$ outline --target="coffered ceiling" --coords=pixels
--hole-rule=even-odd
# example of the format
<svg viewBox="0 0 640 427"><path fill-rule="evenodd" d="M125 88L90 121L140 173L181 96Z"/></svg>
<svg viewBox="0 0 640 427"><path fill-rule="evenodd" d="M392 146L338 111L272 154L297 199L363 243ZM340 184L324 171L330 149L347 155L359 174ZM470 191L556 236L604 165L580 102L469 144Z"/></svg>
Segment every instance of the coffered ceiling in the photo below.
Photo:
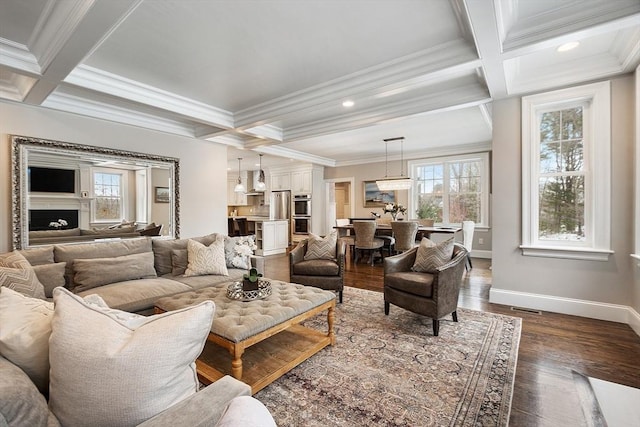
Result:
<svg viewBox="0 0 640 427"><path fill-rule="evenodd" d="M640 0L210 0L0 0L0 99L40 106L228 145L229 168L237 168L237 157L243 157L243 168L254 169L262 152L264 167L296 159L333 167L385 159L384 139L403 135L405 159L462 150L484 150L491 147L491 100L596 80L633 71L640 61ZM576 41L580 43L573 51L557 52L559 45ZM389 161L399 158L399 148L389 148ZM342 105L347 99L355 103L351 108Z"/></svg>

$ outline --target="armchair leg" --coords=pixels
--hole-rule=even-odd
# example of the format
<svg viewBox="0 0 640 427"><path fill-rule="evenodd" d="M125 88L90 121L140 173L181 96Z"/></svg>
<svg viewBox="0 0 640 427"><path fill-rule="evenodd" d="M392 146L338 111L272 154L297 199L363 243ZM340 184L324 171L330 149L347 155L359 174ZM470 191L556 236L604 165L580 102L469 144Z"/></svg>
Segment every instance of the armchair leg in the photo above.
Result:
<svg viewBox="0 0 640 427"><path fill-rule="evenodd" d="M389 314L390 304L389 302L385 301L384 304L384 309L385 315L388 315Z"/></svg>
<svg viewBox="0 0 640 427"><path fill-rule="evenodd" d="M433 334L434 336L438 336L439 332L439 326L440 324L438 319L434 319L432 320L433 326Z"/></svg>
<svg viewBox="0 0 640 427"><path fill-rule="evenodd" d="M344 291L340 290L338 295L339 297L339 303L342 303L343 301L343 292Z"/></svg>
<svg viewBox="0 0 640 427"><path fill-rule="evenodd" d="M452 317L454 322L458 322L457 313L457 311L453 311L452 313Z"/></svg>

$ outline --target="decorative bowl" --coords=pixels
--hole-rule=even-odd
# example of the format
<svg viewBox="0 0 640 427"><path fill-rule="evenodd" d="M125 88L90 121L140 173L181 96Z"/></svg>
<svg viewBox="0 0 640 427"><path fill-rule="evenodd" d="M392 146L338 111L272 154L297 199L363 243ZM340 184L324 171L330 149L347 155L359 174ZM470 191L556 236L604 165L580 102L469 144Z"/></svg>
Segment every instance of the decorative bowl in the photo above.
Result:
<svg viewBox="0 0 640 427"><path fill-rule="evenodd" d="M258 290L243 291L242 281L232 282L227 289L227 297L233 300L244 301L246 302L265 298L271 295L272 290L271 287L271 283L265 279L258 279Z"/></svg>

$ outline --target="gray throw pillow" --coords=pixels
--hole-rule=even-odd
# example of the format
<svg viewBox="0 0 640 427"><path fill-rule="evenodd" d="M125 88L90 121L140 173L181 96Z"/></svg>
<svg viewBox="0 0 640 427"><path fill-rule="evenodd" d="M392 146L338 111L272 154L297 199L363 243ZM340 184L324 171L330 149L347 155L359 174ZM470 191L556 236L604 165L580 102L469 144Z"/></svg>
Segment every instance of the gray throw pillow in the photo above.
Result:
<svg viewBox="0 0 640 427"><path fill-rule="evenodd" d="M451 260L453 253L454 243L454 239L452 238L437 244L435 244L427 238L423 238L417 252L414 264L412 268L413 271L420 272L434 273L437 269Z"/></svg>
<svg viewBox="0 0 640 427"><path fill-rule="evenodd" d="M183 275L185 273L188 263L188 253L186 249L174 249L171 254L172 258L172 275L175 276Z"/></svg>
<svg viewBox="0 0 640 427"><path fill-rule="evenodd" d="M127 255L118 257L110 258L78 259L73 262L75 288L74 292L78 293L93 288L107 284L136 279L158 277L154 268L154 256L152 252L147 252L143 253Z"/></svg>
<svg viewBox="0 0 640 427"><path fill-rule="evenodd" d="M323 259L336 259L337 232L333 232L323 238L310 232L310 235L307 245L307 250L304 256L304 260Z"/></svg>
<svg viewBox="0 0 640 427"><path fill-rule="evenodd" d="M53 288L60 286L65 287L65 276L64 278L66 264L64 261L59 263L43 264L34 266L33 268L38 279L43 284L45 296L47 298L52 298Z"/></svg>

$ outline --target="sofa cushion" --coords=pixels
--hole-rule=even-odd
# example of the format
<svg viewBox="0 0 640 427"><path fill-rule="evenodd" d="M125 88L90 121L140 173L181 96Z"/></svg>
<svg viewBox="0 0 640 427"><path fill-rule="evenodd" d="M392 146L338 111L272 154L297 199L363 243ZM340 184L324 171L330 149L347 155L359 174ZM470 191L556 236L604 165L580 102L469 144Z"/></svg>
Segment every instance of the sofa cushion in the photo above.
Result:
<svg viewBox="0 0 640 427"><path fill-rule="evenodd" d="M198 391L198 384L195 362L203 348L211 327L215 306L209 301L182 309L148 317L134 315L104 308L87 302L63 288L57 288L54 292L55 307L50 342L50 408L63 425L102 425L115 427L137 425Z"/></svg>
<svg viewBox="0 0 640 427"><path fill-rule="evenodd" d="M434 276L431 274L419 272L401 271L403 272L397 272L385 274L384 280L385 282L385 287L389 287L409 293L427 298L431 298L433 293L433 282Z"/></svg>
<svg viewBox="0 0 640 427"><path fill-rule="evenodd" d="M454 239L452 238L439 243L435 244L427 238L423 238L418 248L412 271L421 272L433 273L441 266L450 261L453 255Z"/></svg>
<svg viewBox="0 0 640 427"><path fill-rule="evenodd" d="M87 243L72 245L56 245L54 249L54 258L56 262L66 262L65 278L68 289L72 289L76 286L73 280L74 270L73 262L78 259L107 258L146 252L151 252L151 238L138 238L116 241L93 243Z"/></svg>
<svg viewBox="0 0 640 427"><path fill-rule="evenodd" d="M240 396L231 400L216 427L234 427L241 426L264 427L277 427L268 409L258 400L250 396Z"/></svg>
<svg viewBox="0 0 640 427"><path fill-rule="evenodd" d="M33 266L49 264L54 262L54 247L51 245L26 249L18 251L29 261L29 263Z"/></svg>
<svg viewBox="0 0 640 427"><path fill-rule="evenodd" d="M122 310L134 312L142 311L153 307L155 301L161 297L191 290L191 287L177 281L164 278L151 278L149 279L141 279L119 282L105 285L76 293L80 296L85 297L92 294L96 294L103 298L110 307Z"/></svg>
<svg viewBox="0 0 640 427"><path fill-rule="evenodd" d="M51 321L53 314L53 303L38 299L25 296L8 288L0 288L0 354L19 367L29 376L40 392L47 394L48 390L49 364L49 346L48 342L51 332Z"/></svg>
<svg viewBox="0 0 640 427"><path fill-rule="evenodd" d="M40 393L34 384L24 371L3 357L0 357L0 409L0 425L5 426L49 426L47 427L59 426L59 424L50 413L45 397Z"/></svg>
<svg viewBox="0 0 640 427"><path fill-rule="evenodd" d="M336 259L336 254L337 232L333 232L326 236L322 237L311 233L307 243L307 248L304 256L304 260L323 259Z"/></svg>
<svg viewBox="0 0 640 427"><path fill-rule="evenodd" d="M63 237L76 236L80 236L81 233L79 228L70 228L72 229L53 230L55 229L49 230L29 231L29 239L36 238L49 238L56 237L54 238Z"/></svg>
<svg viewBox="0 0 640 427"><path fill-rule="evenodd" d="M251 257L257 248L254 235L247 236L239 236L233 237L225 236L225 245L224 245L226 264L228 268L238 268L248 270L251 268Z"/></svg>
<svg viewBox="0 0 640 427"><path fill-rule="evenodd" d="M8 287L27 296L44 299L45 297L44 287L39 281L33 268L24 256L17 251L0 254L0 287Z"/></svg>
<svg viewBox="0 0 640 427"><path fill-rule="evenodd" d="M74 260L73 267L74 272L75 292L80 292L103 285L122 281L156 277L156 273L154 267L154 258L153 253L149 252L106 258L80 259Z"/></svg>
<svg viewBox="0 0 640 427"><path fill-rule="evenodd" d="M326 276L339 275L339 266L335 260L321 259L313 259L298 262L293 265L293 270L294 274L299 275Z"/></svg>
<svg viewBox="0 0 640 427"><path fill-rule="evenodd" d="M111 229L112 228L94 228L90 230L86 229L81 229L81 235L99 236L112 235L116 235L130 233L135 233L135 226L128 226L126 227L119 227Z"/></svg>
<svg viewBox="0 0 640 427"><path fill-rule="evenodd" d="M154 265L158 275L164 275L172 272L172 251L175 249L187 249L187 243L189 239L153 239L152 243L154 255ZM207 246L217 239L221 235L217 233L213 233L208 235L199 237L195 237L191 239L200 242Z"/></svg>
<svg viewBox="0 0 640 427"><path fill-rule="evenodd" d="M41 282L44 288L45 298L52 298L52 293L54 288L60 286L65 286L65 272L66 262L61 262L59 263L36 265L33 268L39 281Z"/></svg>
<svg viewBox="0 0 640 427"><path fill-rule="evenodd" d="M247 274L247 270L231 268L227 268L228 276L216 275L190 276L179 275L181 276L174 276L170 274L163 276L164 277L184 284L188 286L192 289L199 289L205 287L217 286L218 285L238 281L242 281L245 274Z"/></svg>
<svg viewBox="0 0 640 427"><path fill-rule="evenodd" d="M224 252L224 239L219 239L207 246L193 240L189 240L187 245L188 259L188 264L184 274L186 276L215 275L222 275L227 276L228 274Z"/></svg>

